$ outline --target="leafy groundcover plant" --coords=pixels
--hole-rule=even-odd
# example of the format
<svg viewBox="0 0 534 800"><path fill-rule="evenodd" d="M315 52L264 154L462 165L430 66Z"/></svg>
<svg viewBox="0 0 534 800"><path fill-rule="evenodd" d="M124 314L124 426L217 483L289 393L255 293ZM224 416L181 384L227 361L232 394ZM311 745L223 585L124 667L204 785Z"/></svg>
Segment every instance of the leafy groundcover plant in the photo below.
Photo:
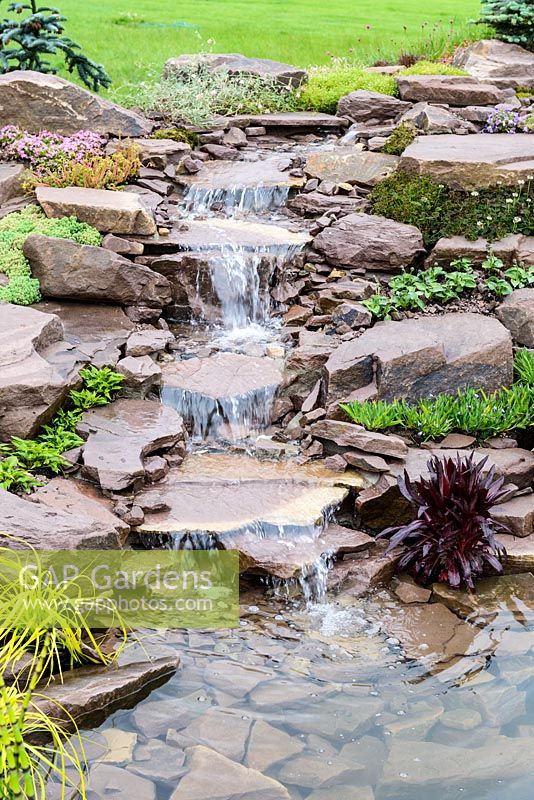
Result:
<svg viewBox="0 0 534 800"><path fill-rule="evenodd" d="M491 242L515 233L534 236L534 173L525 180L519 180L516 186L500 187L469 192L456 191L425 176L413 176L399 170L375 186L369 194L372 213L418 227L422 233L426 247L432 247L440 238L461 235L472 241L482 236Z"/></svg>
<svg viewBox="0 0 534 800"><path fill-rule="evenodd" d="M335 114L340 98L356 90L366 90L388 95L397 95L397 82L392 76L369 72L361 65L355 65L342 59L333 59L331 65L320 67L315 67L310 70L308 81L299 92L298 104L303 109Z"/></svg>
<svg viewBox="0 0 534 800"><path fill-rule="evenodd" d="M21 305L27 305L40 301L39 282L32 277L31 268L22 250L25 239L32 233L39 233L59 238L69 239L78 243L99 246L102 240L100 233L94 228L71 217L65 217L58 219L48 219L40 209L35 206L28 206L20 212L10 214L0 220L0 273L6 275L10 282L5 286L0 285L0 300Z"/></svg>
<svg viewBox="0 0 534 800"><path fill-rule="evenodd" d="M505 556L505 550L496 537L498 533L509 532L507 527L491 518L490 511L505 495L503 488L504 477L496 478L494 465L484 474L487 457L477 463L473 453L467 458L431 458L427 466L430 477L412 481L406 471L399 481L399 488L403 495L417 510L417 519L411 523L383 531L380 536L388 538L390 551L400 546L404 549L397 566L399 572L407 571L418 583L426 585L435 581L444 582L457 589L464 585L470 593L475 591L475 581L481 577L487 566L499 574L503 573L502 560Z"/></svg>
<svg viewBox="0 0 534 800"><path fill-rule="evenodd" d="M36 439L28 440L13 437L8 444L0 445L0 456L6 456L0 462L0 488L11 491L28 492L42 484L33 473L44 470L57 475L69 464L63 455L66 451L82 445L84 440L76 434L76 427L82 414L91 408L105 405L113 400L116 393L120 390L124 377L108 367L98 368L91 366L80 371L84 387L70 392L68 407L59 411L50 425L44 427L42 431Z"/></svg>
<svg viewBox="0 0 534 800"><path fill-rule="evenodd" d="M397 428L411 433L417 441L437 440L454 431L475 436L480 441L508 432L526 430L534 425L534 351L524 349L518 351L514 363L517 382L508 388L504 387L497 392L487 394L481 390L470 388L460 390L454 395L441 394L434 398L422 399L412 405L401 399L390 402L378 401L352 402L341 406L353 422L371 430L385 430Z"/></svg>

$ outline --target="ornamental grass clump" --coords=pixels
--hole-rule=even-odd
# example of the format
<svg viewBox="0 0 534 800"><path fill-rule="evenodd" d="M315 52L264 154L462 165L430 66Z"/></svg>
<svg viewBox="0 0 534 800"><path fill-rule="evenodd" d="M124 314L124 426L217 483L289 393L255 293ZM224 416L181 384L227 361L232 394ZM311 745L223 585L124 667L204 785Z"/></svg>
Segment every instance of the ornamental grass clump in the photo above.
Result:
<svg viewBox="0 0 534 800"><path fill-rule="evenodd" d="M485 473L487 457L477 463L473 452L468 458L446 458L432 457L426 466L430 477L412 481L407 472L398 481L401 493L417 510L417 519L411 523L383 531L379 536L389 538L389 551L401 546L404 550L396 566L399 572L407 571L419 584L427 585L433 582L443 582L456 589L464 587L470 592L475 592L475 581L483 575L486 566L499 574L503 572L502 561L506 551L496 538L498 533L509 533L509 528L491 517L491 509L505 497L504 477L496 478L494 465Z"/></svg>
<svg viewBox="0 0 534 800"><path fill-rule="evenodd" d="M21 305L29 305L40 300L39 282L32 277L30 264L23 254L23 244L30 233L39 233L59 238L69 239L78 243L99 246L102 240L100 233L88 224L79 222L75 217L65 217L57 219L48 219L40 209L34 206L29 206L21 211L10 214L0 220L0 275L4 274L8 279L7 285L0 285L0 300Z"/></svg>

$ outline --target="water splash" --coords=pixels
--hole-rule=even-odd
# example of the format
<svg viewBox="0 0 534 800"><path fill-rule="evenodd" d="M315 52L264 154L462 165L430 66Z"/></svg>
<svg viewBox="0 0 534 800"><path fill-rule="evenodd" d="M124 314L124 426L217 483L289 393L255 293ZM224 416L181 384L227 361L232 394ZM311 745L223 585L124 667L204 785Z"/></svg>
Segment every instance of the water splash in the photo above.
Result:
<svg viewBox="0 0 534 800"><path fill-rule="evenodd" d="M265 186L260 185L249 187L212 188L197 186L190 186L183 200L183 208L186 213L205 214L215 209L225 211L227 216L231 218L240 215L278 209L286 204L289 194L289 186Z"/></svg>
<svg viewBox="0 0 534 800"><path fill-rule="evenodd" d="M174 408L192 429L192 436L198 440L203 440L209 437L216 438L223 423L228 426L231 439L236 440L252 433L258 433L266 428L270 422L272 404L277 390L277 386L264 386L242 395L225 398L215 398L166 385L161 392L161 398L163 403Z"/></svg>

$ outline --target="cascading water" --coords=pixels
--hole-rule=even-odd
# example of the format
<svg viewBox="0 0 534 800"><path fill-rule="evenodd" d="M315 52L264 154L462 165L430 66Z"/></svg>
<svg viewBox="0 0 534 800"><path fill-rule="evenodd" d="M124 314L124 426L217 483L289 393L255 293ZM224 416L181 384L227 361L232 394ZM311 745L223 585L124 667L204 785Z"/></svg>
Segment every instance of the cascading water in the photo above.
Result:
<svg viewBox="0 0 534 800"><path fill-rule="evenodd" d="M186 213L205 214L215 210L224 210L227 216L231 218L240 215L245 215L252 212L257 213L272 210L283 207L286 203L289 195L289 186L265 186L248 187L212 188L198 186L191 186L184 197L183 208Z"/></svg>

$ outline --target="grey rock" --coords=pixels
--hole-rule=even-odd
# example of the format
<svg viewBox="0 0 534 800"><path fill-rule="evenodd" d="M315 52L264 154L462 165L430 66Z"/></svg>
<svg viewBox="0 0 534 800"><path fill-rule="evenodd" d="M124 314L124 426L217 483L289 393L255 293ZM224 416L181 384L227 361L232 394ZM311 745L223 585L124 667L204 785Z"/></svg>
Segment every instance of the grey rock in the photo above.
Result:
<svg viewBox="0 0 534 800"><path fill-rule="evenodd" d="M207 53L200 55L183 55L168 60L165 65L164 74L169 75L174 74L178 76L182 70L198 65L210 71L223 71L237 75L244 74L270 78L284 86L291 86L297 88L307 77L306 71L296 67L267 59L250 58L240 54L225 54Z"/></svg>
<svg viewBox="0 0 534 800"><path fill-rule="evenodd" d="M510 332L515 342L529 348L534 348L534 289L530 288L526 288L516 290L506 297L502 303L498 306L495 312L497 317Z"/></svg>
<svg viewBox="0 0 534 800"><path fill-rule="evenodd" d="M337 114L350 120L354 123L379 124L398 120L400 116L410 108L410 104L391 96L365 90L358 90L341 97L338 104Z"/></svg>
<svg viewBox="0 0 534 800"><path fill-rule="evenodd" d="M480 82L475 78L459 76L417 75L397 76L400 99L416 102L426 101L431 103L446 104L452 106L489 105L493 106L506 101L508 94L493 85Z"/></svg>

